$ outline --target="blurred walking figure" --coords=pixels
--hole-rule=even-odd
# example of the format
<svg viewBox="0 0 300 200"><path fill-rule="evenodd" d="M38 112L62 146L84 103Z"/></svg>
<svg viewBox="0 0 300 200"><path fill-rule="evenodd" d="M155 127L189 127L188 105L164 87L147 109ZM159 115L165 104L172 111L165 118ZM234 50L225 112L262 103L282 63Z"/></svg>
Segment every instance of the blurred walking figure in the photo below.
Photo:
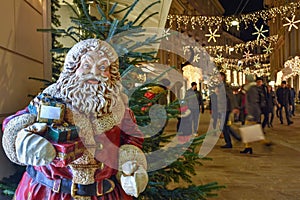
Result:
<svg viewBox="0 0 300 200"><path fill-rule="evenodd" d="M267 111L269 120L268 123L268 127L273 127L272 122L273 124L274 114L274 106L277 105L275 92L273 91L272 86L268 85L267 88L268 92L267 90ZM270 116L271 113L271 118Z"/></svg>
<svg viewBox="0 0 300 200"><path fill-rule="evenodd" d="M238 93L240 102L238 102L240 111L239 114L239 120L243 126L245 123L246 114L245 110L246 98L244 87L243 85L239 90Z"/></svg>
<svg viewBox="0 0 300 200"><path fill-rule="evenodd" d="M218 108L217 97L218 89L217 87L213 89L211 94L210 97L209 106L211 117L213 121L212 123L213 127L213 129L216 129L217 128L217 124L219 116L218 112Z"/></svg>
<svg viewBox="0 0 300 200"><path fill-rule="evenodd" d="M257 77L256 80L256 85L258 90L259 98L259 105L261 112L262 116L263 114L263 119L260 119L260 121L262 124L262 128L264 129L268 123L269 121L268 111L267 100L268 96L267 98L268 93L267 92L267 88L265 84L263 83L263 79L261 77Z"/></svg>
<svg viewBox="0 0 300 200"><path fill-rule="evenodd" d="M231 112L234 114L238 114L239 112L239 108L233 94L233 92L229 85L226 82L226 77L225 73L221 72L220 73L220 80L223 83L219 86L218 91L218 101L217 99L218 105L218 112L220 113L221 119L221 125L223 125L223 130L222 130L224 137L225 142L226 144L220 147L223 148L232 148L231 138L230 135L231 135L238 140L240 140L240 138L230 127L229 120L229 116Z"/></svg>
<svg viewBox="0 0 300 200"><path fill-rule="evenodd" d="M260 104L260 100L259 87L258 89L257 84L254 80L254 77L251 75L247 75L246 78L246 84L244 87L246 98L245 106L246 112L246 120L245 124L247 125L260 123L261 109ZM253 152L252 147L249 145L251 144L246 143L245 145L245 149L242 151L239 152L244 154L248 153L252 154Z"/></svg>
<svg viewBox="0 0 300 200"><path fill-rule="evenodd" d="M279 116L281 124L283 124L282 110L284 107L287 123L288 125L293 124L293 121L291 121L289 111L292 106L292 102L290 90L288 89L286 85L286 81L282 81L281 86L281 87L277 89L276 94L277 99L278 103L279 111Z"/></svg>
<svg viewBox="0 0 300 200"><path fill-rule="evenodd" d="M194 134L197 134L198 130L199 119L200 111L200 106L201 108L201 112L204 113L204 105L201 93L197 90L197 84L196 82L192 82L191 84L191 88L187 90L185 97L185 101L187 102L188 108L189 108L191 112L191 116L192 124L193 129L192 129Z"/></svg>
<svg viewBox="0 0 300 200"><path fill-rule="evenodd" d="M295 116L295 103L296 93L294 89L295 88L292 88L289 84L289 87L288 87L290 91L291 97L291 103L290 116Z"/></svg>

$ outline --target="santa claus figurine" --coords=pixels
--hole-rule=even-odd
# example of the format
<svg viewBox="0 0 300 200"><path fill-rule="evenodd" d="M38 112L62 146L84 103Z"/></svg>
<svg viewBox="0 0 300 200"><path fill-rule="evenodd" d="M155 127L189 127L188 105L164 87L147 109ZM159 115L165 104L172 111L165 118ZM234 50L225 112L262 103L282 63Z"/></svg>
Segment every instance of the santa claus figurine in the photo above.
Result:
<svg viewBox="0 0 300 200"><path fill-rule="evenodd" d="M27 166L26 171L23 176L16 191L14 198L18 200L33 199L65 200L74 199L128 200L138 196L146 187L148 181L146 157L141 150L144 135L138 130L132 111L127 107L126 95L122 93L119 70L118 55L108 43L97 39L87 39L74 45L67 54L62 72L57 82L47 88L31 102L27 108L4 120L3 125L3 145L5 152L10 160L18 164ZM53 131L59 135L58 139L52 138ZM64 134L63 140L59 139Z"/></svg>

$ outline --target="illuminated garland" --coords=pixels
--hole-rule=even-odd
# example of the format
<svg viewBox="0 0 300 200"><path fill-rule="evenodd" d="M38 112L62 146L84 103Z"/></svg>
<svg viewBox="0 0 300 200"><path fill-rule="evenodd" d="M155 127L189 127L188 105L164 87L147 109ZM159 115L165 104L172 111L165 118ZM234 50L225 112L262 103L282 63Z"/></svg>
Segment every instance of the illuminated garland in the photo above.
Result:
<svg viewBox="0 0 300 200"><path fill-rule="evenodd" d="M207 53L211 55L215 55L217 57L211 57L212 61L216 63L217 65L222 66L222 70L233 69L239 71L244 71L244 68L248 66L252 63L256 63L255 67L254 64L252 68L260 69L264 69L271 64L261 64L269 61L269 57L273 49L272 47L277 43L278 39L278 35L274 35L258 40L249 41L245 43L240 43L233 46L206 46L204 47ZM200 50L199 46L183 46L183 50L184 54L193 50L194 54L193 62L200 63L205 52L201 51ZM230 53L231 52L242 53L244 57L240 59L226 58L223 57L222 52ZM257 46L264 46L265 49L262 51L266 53L264 54L254 55L250 53L250 49L254 49Z"/></svg>
<svg viewBox="0 0 300 200"><path fill-rule="evenodd" d="M227 58L223 58L222 61L224 63L236 63L240 62L245 63L250 63L256 61L263 62L267 61L268 57L269 59L269 54L257 54L259 55L255 55L248 58L238 59ZM215 58L215 61L219 61L221 59Z"/></svg>
<svg viewBox="0 0 300 200"><path fill-rule="evenodd" d="M232 58L224 58L222 54L216 54L216 57L210 57L210 60L217 64L218 65L226 68L235 69L239 71L242 71L244 66L245 67L251 65L251 63L256 63L255 68L259 69L265 67L265 64L259 64L261 63L269 62L270 55L269 53L253 55L248 51L243 53L245 53L244 57L240 59ZM209 57L208 53L204 51L199 51L199 47L195 46L194 47L190 46L183 46L183 48L184 56L188 52L193 51L193 58L192 62L199 63L203 62L207 58Z"/></svg>
<svg viewBox="0 0 300 200"><path fill-rule="evenodd" d="M216 64L217 66L221 66L223 70L232 69L239 71L244 71L244 68L250 66L251 68L262 69L266 68L266 66L270 66L270 63L265 64L265 62L269 62L270 54L260 54L252 56L252 53L250 57L239 59L228 58L224 58L222 54L217 54L216 57L212 57L208 60L209 55L205 52L201 51L197 51L198 47L184 46L183 49L184 54L191 51L191 49L194 53L194 56L192 62L194 62L200 64L203 62L207 62L210 60Z"/></svg>
<svg viewBox="0 0 300 200"><path fill-rule="evenodd" d="M255 71L268 72L270 71L270 63L262 64L261 63L259 68L257 68L253 65L254 66L250 66L246 67L235 64L229 63L224 63L220 66L222 67L218 70L225 72L223 71L230 70L242 72L247 74Z"/></svg>
<svg viewBox="0 0 300 200"><path fill-rule="evenodd" d="M234 51L236 53L242 53L246 50L244 49L253 49L257 46L265 46L268 44L276 44L278 40L278 35L275 35L271 36L257 40L249 41L245 43L240 43L233 46L227 46L229 45L223 46L207 46L203 47L211 54L211 53L216 54L219 52L225 52L229 54Z"/></svg>
<svg viewBox="0 0 300 200"><path fill-rule="evenodd" d="M284 67L287 68L288 68L292 69L292 73L285 76L285 78L288 78L292 76L299 75L300 75L300 58L299 56L295 56L295 57L288 60L284 63Z"/></svg>
<svg viewBox="0 0 300 200"><path fill-rule="evenodd" d="M288 26L289 27L288 30L290 32L294 26L295 29L298 29L298 26L296 24L300 23L300 20L296 20L295 22L295 17L297 16L293 15L292 14L292 19L286 18L286 22L287 21L289 22L285 24L283 24L283 27Z"/></svg>
<svg viewBox="0 0 300 200"><path fill-rule="evenodd" d="M272 19L274 23L276 18L276 17L280 15L282 19L289 17L290 14L295 15L295 13L300 7L300 1L295 3L294 2L281 6L259 11L252 13L247 14L243 14L239 16L200 16L181 15L169 14L168 17L169 27L172 28L177 23L177 30L180 30L182 26L186 29L190 25L194 30L198 25L202 30L202 27L208 26L209 27L217 27L217 30L223 24L225 24L228 31L231 26L235 26L231 23L234 21L238 22L237 27L240 23L244 23L246 29L251 23L255 24L259 19L263 19L265 21Z"/></svg>

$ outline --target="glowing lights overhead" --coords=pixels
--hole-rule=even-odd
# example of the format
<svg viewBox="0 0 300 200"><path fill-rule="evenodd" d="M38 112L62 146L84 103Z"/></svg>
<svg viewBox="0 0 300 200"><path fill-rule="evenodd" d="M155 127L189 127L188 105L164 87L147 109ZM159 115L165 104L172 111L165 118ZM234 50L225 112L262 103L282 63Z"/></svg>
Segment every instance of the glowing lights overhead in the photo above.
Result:
<svg viewBox="0 0 300 200"><path fill-rule="evenodd" d="M231 46L226 45L224 46L205 46L205 49L210 53L216 54L220 52L224 52L229 54L229 55L233 52L239 53L243 53L245 49L253 49L258 46L265 45L269 44L270 47L275 45L277 43L278 39L278 35L275 35L271 36L257 40L250 41L236 44L237 45Z"/></svg>
<svg viewBox="0 0 300 200"><path fill-rule="evenodd" d="M243 56L245 59L247 63L248 61L253 54L251 53L250 53L249 49L246 53L245 51Z"/></svg>
<svg viewBox="0 0 300 200"><path fill-rule="evenodd" d="M262 24L259 30L255 25L254 28L258 31L251 34L253 35L257 35L257 40L261 39L259 38L261 37L265 38L267 37L263 34L268 32L268 30L263 30L264 26Z"/></svg>
<svg viewBox="0 0 300 200"><path fill-rule="evenodd" d="M272 49L271 44L270 44L267 46L264 45L265 49L262 51L265 52L267 54L271 54L273 50L273 47Z"/></svg>
<svg viewBox="0 0 300 200"><path fill-rule="evenodd" d="M300 56L296 56L288 60L284 63L284 67L287 68L288 68L292 70L292 72L288 74L284 74L284 78L288 78L292 76L299 75L300 75Z"/></svg>
<svg viewBox="0 0 300 200"><path fill-rule="evenodd" d="M288 3L285 5L255 12L247 14L243 14L238 16L217 16L185 15L179 15L169 14L168 19L169 27L176 27L178 31L181 29L185 29L190 25L194 30L197 26L201 29L204 27L221 27L223 23L227 27L227 31L231 27L238 23L237 27L239 27L241 23L245 24L245 29L251 24L256 24L260 18L265 21L271 20L275 23L275 19L280 15L282 20L282 18L287 18L291 15L295 15L296 10L300 8L300 1L296 2Z"/></svg>
<svg viewBox="0 0 300 200"><path fill-rule="evenodd" d="M283 25L285 28L285 26L289 26L288 31L290 32L293 26L295 29L298 29L298 26L296 24L300 22L300 20L295 21L295 15L293 15L291 21L290 19L286 17L286 20L289 22Z"/></svg>
<svg viewBox="0 0 300 200"><path fill-rule="evenodd" d="M278 20L283 20L286 22L282 27L286 27L289 32L295 29L299 29L300 19L297 18L296 13L299 8L300 10L300 0L296 2L288 3L284 5L263 10L252 13L232 16L222 16L180 15L168 15L168 20L169 28L174 28L177 30L206 30L205 36L207 39L208 43L215 43L222 36L217 32L223 28L220 27L226 27L228 31L231 28L236 28L238 31L241 26L246 29L253 24L255 31L251 34L257 38L252 41L244 42L230 46L229 45L217 46L204 46L207 52L212 56L212 60L223 70L233 70L246 72L251 73L264 74L269 73L270 69L270 56L274 50L276 44L278 40L278 35L267 36L269 31L265 25L270 21L274 23ZM193 58L193 62L201 62L202 56L196 52ZM292 62L296 64L299 69L297 72L300 76L300 68L299 61L295 61L295 57ZM261 18L265 24L259 26L257 23ZM190 48L194 48L194 53L197 47L188 47ZM188 48L184 48L184 52L188 50ZM259 52L264 54L256 54Z"/></svg>
<svg viewBox="0 0 300 200"><path fill-rule="evenodd" d="M235 20L232 20L230 24L232 25L230 26L239 26L239 22L238 19L233 19Z"/></svg>
<svg viewBox="0 0 300 200"><path fill-rule="evenodd" d="M213 33L210 27L209 29L210 34L209 32L209 34L205 34L206 37L209 37L208 42L212 41L211 40L212 38L215 43L216 41L216 37L220 37L220 35L215 33L219 30L218 29L214 30L214 31Z"/></svg>

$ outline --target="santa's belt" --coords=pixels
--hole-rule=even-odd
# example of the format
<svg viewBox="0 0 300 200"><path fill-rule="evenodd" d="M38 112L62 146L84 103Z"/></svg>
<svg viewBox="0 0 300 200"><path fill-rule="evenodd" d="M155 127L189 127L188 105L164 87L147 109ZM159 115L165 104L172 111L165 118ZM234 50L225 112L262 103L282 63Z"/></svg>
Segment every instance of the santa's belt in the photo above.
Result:
<svg viewBox="0 0 300 200"><path fill-rule="evenodd" d="M105 194L109 193L114 190L115 186L115 182L117 182L117 181L114 175L111 179L105 179L100 182L96 182L92 184L85 185L73 183L72 180L68 179L60 179L52 180L46 177L42 172L35 170L33 166L27 166L26 172L37 182L50 188L52 188L52 192L53 191L57 193L61 192L64 193L70 193L73 198L85 196L102 196Z"/></svg>

